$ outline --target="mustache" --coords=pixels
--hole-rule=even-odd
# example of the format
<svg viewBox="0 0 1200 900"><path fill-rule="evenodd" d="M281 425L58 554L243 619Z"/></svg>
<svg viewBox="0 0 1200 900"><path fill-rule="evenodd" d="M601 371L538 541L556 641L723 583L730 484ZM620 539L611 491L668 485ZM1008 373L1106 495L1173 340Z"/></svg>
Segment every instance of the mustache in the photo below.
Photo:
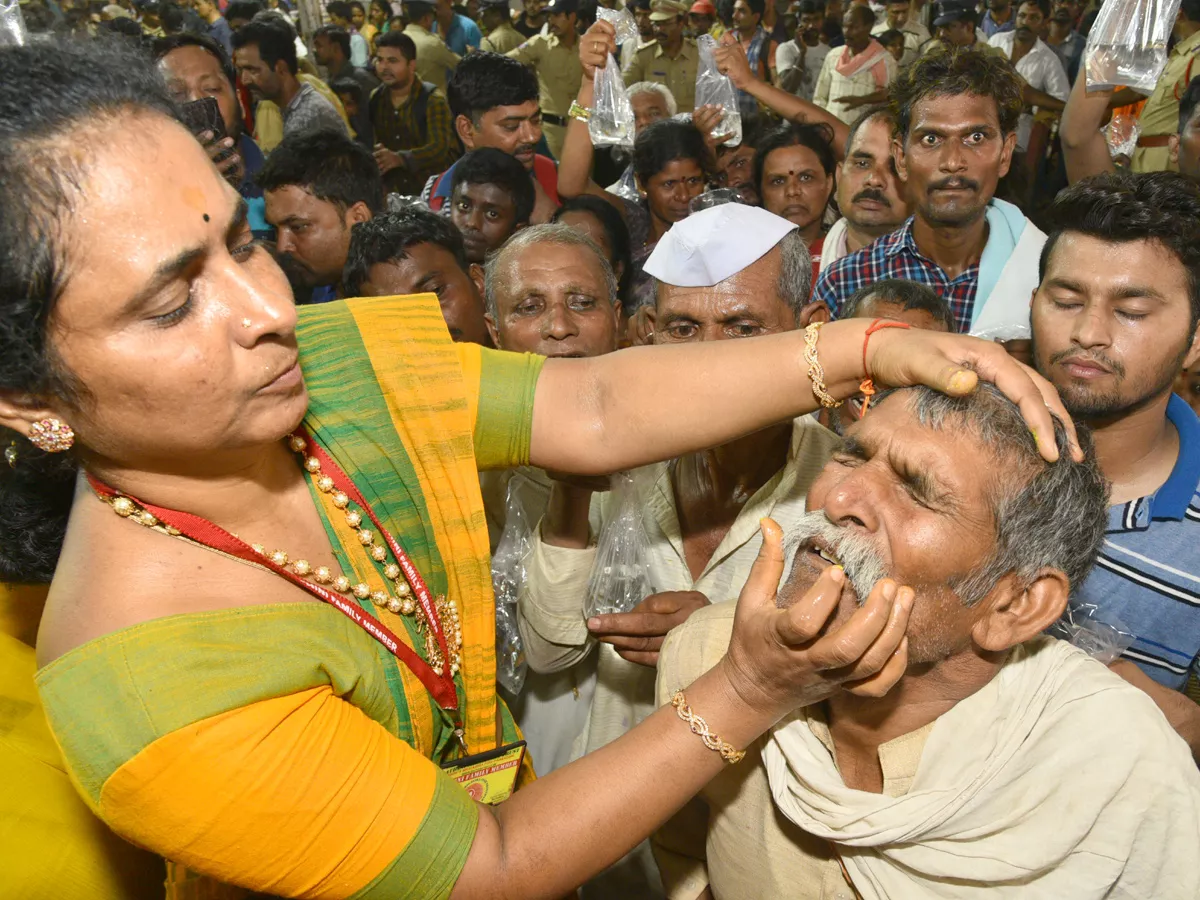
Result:
<svg viewBox="0 0 1200 900"><path fill-rule="evenodd" d="M1095 362L1111 371L1120 378L1125 378L1126 370L1122 363L1099 351L1086 352L1075 349L1068 349L1052 355L1049 361L1052 365L1073 357Z"/></svg>
<svg viewBox="0 0 1200 900"><path fill-rule="evenodd" d="M969 178L960 176L956 177L949 177L930 184L927 189L927 193L932 193L939 190L966 188L975 191L979 190L979 183Z"/></svg>
<svg viewBox="0 0 1200 900"><path fill-rule="evenodd" d="M531 144L527 143L525 144L520 144L515 147L513 153L514 156L522 153L535 153L537 144Z"/></svg>
<svg viewBox="0 0 1200 900"><path fill-rule="evenodd" d="M850 583L854 589L860 606L864 604L875 584L888 575L888 568L874 541L866 535L835 524L829 520L823 511L811 511L801 516L789 530L785 537L783 553L785 562L785 570L781 587L790 580L797 553L802 546L815 542L823 543L840 562Z"/></svg>
<svg viewBox="0 0 1200 900"><path fill-rule="evenodd" d="M881 203L889 207L892 205L881 190L870 188L865 188L852 198L852 204L863 200L870 200Z"/></svg>

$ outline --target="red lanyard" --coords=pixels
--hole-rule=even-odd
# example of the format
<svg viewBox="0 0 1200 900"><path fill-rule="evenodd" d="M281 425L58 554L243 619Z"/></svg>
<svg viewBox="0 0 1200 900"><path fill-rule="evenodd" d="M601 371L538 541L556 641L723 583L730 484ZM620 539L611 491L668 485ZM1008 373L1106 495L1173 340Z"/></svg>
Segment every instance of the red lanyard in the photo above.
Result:
<svg viewBox="0 0 1200 900"><path fill-rule="evenodd" d="M321 461L322 471L334 480L335 488L347 494L365 513L383 536L401 568L426 616L426 625L435 635L444 661L441 673L436 671L408 645L401 640L386 626L362 607L272 561L269 555L257 553L250 545L206 519L187 513L158 507L116 490L88 474L89 483L96 493L109 501L123 495L152 514L166 527L175 530L193 542L270 570L339 610L380 643L413 672L444 710L457 710L458 696L450 668L445 631L427 585L401 546L383 526L370 506L343 470L304 430L297 431L307 442L306 452Z"/></svg>

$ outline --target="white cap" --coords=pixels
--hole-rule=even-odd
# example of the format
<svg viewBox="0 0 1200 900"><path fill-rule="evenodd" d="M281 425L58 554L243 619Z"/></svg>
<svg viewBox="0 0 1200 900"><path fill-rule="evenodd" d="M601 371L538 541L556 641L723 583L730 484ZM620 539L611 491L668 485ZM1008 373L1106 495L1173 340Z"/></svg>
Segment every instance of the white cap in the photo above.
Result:
<svg viewBox="0 0 1200 900"><path fill-rule="evenodd" d="M660 240L642 268L645 272L664 283L680 287L698 287L713 286L743 270L765 255L798 226L761 208L735 203L727 203L699 211L674 224Z"/></svg>

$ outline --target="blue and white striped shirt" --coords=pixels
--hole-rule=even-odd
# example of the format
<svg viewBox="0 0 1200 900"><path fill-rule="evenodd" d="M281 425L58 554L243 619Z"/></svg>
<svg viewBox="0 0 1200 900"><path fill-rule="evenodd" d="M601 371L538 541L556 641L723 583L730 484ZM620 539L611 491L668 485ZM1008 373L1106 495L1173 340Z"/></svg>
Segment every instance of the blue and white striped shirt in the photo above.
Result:
<svg viewBox="0 0 1200 900"><path fill-rule="evenodd" d="M1180 397L1171 395L1166 414L1179 434L1179 455L1170 477L1154 494L1110 508L1106 538L1096 566L1078 592L1077 602L1096 604L1102 619L1116 619L1137 638L1123 655L1156 681L1175 690L1184 690L1190 670L1200 674L1200 419Z"/></svg>

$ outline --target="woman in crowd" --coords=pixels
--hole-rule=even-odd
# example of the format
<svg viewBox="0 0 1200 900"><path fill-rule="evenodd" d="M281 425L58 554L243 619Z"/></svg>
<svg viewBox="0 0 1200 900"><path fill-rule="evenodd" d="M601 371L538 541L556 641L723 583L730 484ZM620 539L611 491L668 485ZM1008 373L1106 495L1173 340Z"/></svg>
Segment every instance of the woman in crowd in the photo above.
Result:
<svg viewBox="0 0 1200 900"><path fill-rule="evenodd" d="M388 22L392 14L390 5L381 0L371 0L367 10L367 20L365 25L360 28L360 33L366 39L373 55L375 49L375 42L378 36L387 30Z"/></svg>
<svg viewBox="0 0 1200 900"><path fill-rule="evenodd" d="M443 769L515 741L511 717L495 696L494 613L478 469L526 464L592 475L687 453L814 410L818 397L849 397L868 371L891 385L923 383L962 394L989 377L1022 405L1036 434L1050 435L1054 392L994 345L969 338L889 329L866 340L865 321L826 325L808 378L803 334L549 361L450 342L437 303L422 297L364 299L296 310L283 274L247 231L242 203L183 126L151 67L116 47L61 45L0 50L0 320L0 422L8 446L0 484L0 581L53 581L39 630L37 686L66 765L87 802L116 833L167 858L171 896L436 897L560 897L629 850L784 713L842 689L877 695L902 674L910 593L886 581L840 629L816 639L841 591L835 568L792 610L779 610L772 599L782 571L779 528L766 522L763 559L744 590L729 655L667 708L607 748L519 791L495 810L472 800L505 798L517 782L517 756L486 760L508 780L466 776L466 791Z"/></svg>

